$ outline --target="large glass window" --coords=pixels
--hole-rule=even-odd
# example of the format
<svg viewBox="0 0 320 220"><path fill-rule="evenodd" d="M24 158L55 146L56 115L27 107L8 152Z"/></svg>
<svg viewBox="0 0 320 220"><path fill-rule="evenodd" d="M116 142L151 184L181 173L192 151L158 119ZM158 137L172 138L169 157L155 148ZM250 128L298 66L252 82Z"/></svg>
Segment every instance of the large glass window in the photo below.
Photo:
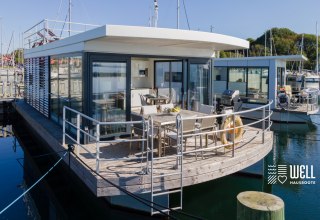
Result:
<svg viewBox="0 0 320 220"><path fill-rule="evenodd" d="M81 55L76 57L71 57L70 60L70 102L71 108L81 112L82 110L82 59Z"/></svg>
<svg viewBox="0 0 320 220"><path fill-rule="evenodd" d="M268 86L269 88L269 69L267 68L262 68L261 83L261 89L260 98L264 99L266 102L269 97L268 95L269 91Z"/></svg>
<svg viewBox="0 0 320 220"><path fill-rule="evenodd" d="M277 67L277 88L279 91L280 87L283 87L285 82L285 68L279 67Z"/></svg>
<svg viewBox="0 0 320 220"><path fill-rule="evenodd" d="M258 100L262 102L266 102L268 97L268 69L266 68L248 68L248 90L247 97Z"/></svg>
<svg viewBox="0 0 320 220"><path fill-rule="evenodd" d="M231 67L233 68L229 68L229 76L228 89L233 90L239 90L240 94L240 96L246 96L246 68L237 68Z"/></svg>
<svg viewBox="0 0 320 220"><path fill-rule="evenodd" d="M214 67L213 74L213 88L214 94L218 96L219 97L221 96L223 92L227 89L227 77L228 71L227 67Z"/></svg>
<svg viewBox="0 0 320 220"><path fill-rule="evenodd" d="M62 124L63 110L63 106L67 106L72 108L78 111L82 112L82 56L60 56L58 57L51 57L50 64L51 64L50 75L51 79L50 84L51 95L50 106L50 111L51 119ZM67 115L67 117L71 117L71 120L75 120L75 115Z"/></svg>
<svg viewBox="0 0 320 220"><path fill-rule="evenodd" d="M189 106L190 106L192 110L198 111L199 109L199 105L202 104L209 104L209 84L210 80L209 77L210 69L209 64L190 64L189 79L188 88Z"/></svg>
<svg viewBox="0 0 320 220"><path fill-rule="evenodd" d="M59 92L58 90L59 97L59 101L60 105L59 109L59 113L58 117L61 119L63 118L63 106L67 106L70 107L69 100L69 58L67 57L63 57L58 59L59 65L59 69L58 73L59 77ZM60 120L59 119L60 124L62 124L62 120Z"/></svg>
<svg viewBox="0 0 320 220"><path fill-rule="evenodd" d="M169 97L174 104L181 104L182 100L181 101L182 93L181 95L183 80L182 65L182 61L159 61L154 65L156 65L155 70L156 68L155 76L156 74L156 82L155 82L157 90L159 95L163 95Z"/></svg>
<svg viewBox="0 0 320 220"><path fill-rule="evenodd" d="M58 77L58 59L54 58L51 58L50 65L51 68L50 73L50 80L51 92L50 107L50 111L51 119L57 122L58 122L59 108L59 89L58 84L59 86Z"/></svg>
<svg viewBox="0 0 320 220"><path fill-rule="evenodd" d="M106 122L111 121L126 121L126 104L125 100L126 94L126 62L92 62L92 71L93 75L92 82L92 114L94 118L100 121ZM109 135L114 133L125 132L127 128L116 126L105 126L100 128L100 135Z"/></svg>
<svg viewBox="0 0 320 220"><path fill-rule="evenodd" d="M263 103L267 102L268 96L268 90L269 72L268 68L262 67L214 67L213 76L213 87L214 95L217 95L217 97L220 97L224 90L228 89L233 90L239 90L241 98L245 101L252 102L256 102Z"/></svg>
<svg viewBox="0 0 320 220"><path fill-rule="evenodd" d="M262 72L261 68L248 68L248 92L247 96L253 98L259 98L259 95L261 91L261 76Z"/></svg>

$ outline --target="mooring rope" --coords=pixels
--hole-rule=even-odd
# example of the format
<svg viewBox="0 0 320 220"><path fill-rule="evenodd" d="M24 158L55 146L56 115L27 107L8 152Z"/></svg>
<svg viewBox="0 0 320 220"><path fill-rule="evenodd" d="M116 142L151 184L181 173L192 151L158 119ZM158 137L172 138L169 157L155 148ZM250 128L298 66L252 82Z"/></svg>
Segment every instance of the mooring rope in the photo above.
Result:
<svg viewBox="0 0 320 220"><path fill-rule="evenodd" d="M33 188L42 180L59 164L67 154L68 152L69 151L65 152L63 156L61 157L60 158L46 173L42 176L30 187L18 197L3 209L0 213L0 215L2 214L9 208L14 204L21 198L26 194Z"/></svg>

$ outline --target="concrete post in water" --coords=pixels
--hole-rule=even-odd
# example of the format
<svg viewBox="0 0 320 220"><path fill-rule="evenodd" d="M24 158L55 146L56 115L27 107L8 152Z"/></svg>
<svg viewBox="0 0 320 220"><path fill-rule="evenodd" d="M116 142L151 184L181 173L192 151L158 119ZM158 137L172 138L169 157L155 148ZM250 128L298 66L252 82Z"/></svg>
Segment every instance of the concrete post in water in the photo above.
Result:
<svg viewBox="0 0 320 220"><path fill-rule="evenodd" d="M237 194L237 219L240 220L257 219L264 220L284 220L285 218L284 207L284 203L282 199L274 195L262 192L252 191L247 191Z"/></svg>

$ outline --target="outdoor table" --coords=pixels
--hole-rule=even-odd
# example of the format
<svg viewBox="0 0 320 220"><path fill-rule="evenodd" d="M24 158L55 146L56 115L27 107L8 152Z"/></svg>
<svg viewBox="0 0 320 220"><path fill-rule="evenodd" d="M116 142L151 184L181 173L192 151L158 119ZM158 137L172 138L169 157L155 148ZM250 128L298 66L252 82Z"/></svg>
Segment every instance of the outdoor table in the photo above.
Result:
<svg viewBox="0 0 320 220"><path fill-rule="evenodd" d="M112 99L95 99L97 100L93 100L93 101L95 104L101 106L99 107L100 111L100 121L106 121L107 117L107 110L114 105L114 100Z"/></svg>
<svg viewBox="0 0 320 220"><path fill-rule="evenodd" d="M153 124L158 128L158 155L161 156L162 154L161 142L163 133L164 127L170 125L175 125L177 116L179 113L182 117L183 118L197 117L207 116L207 114L193 111L187 110L180 110L180 112L161 113L146 115L144 115L145 119L148 119L149 116L151 116L153 120Z"/></svg>

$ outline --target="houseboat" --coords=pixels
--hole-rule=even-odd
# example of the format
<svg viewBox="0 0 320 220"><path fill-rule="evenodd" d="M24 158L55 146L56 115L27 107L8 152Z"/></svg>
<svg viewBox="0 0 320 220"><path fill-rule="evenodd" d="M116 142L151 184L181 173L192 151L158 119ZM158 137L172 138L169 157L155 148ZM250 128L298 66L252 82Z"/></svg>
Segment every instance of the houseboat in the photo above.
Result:
<svg viewBox="0 0 320 220"><path fill-rule="evenodd" d="M213 94L220 98L226 89L235 91L239 91L239 95L241 102L237 103L237 110L249 109L260 105L264 105L269 100L274 100L271 109L273 112L271 119L278 122L293 123L307 123L312 121L312 115L318 112L318 91L313 89L304 89L300 87L300 90L296 90L296 87L292 88L291 84L287 84L286 66L286 62L291 61L304 61L308 59L302 55L290 55L286 56L247 57L233 58L221 58L213 59L214 70L213 71ZM262 117L262 112L254 112L246 115L247 118Z"/></svg>
<svg viewBox="0 0 320 220"><path fill-rule="evenodd" d="M317 91L319 92L319 90L320 76L317 74L310 71L303 70L302 72L297 72L287 71L286 76L286 81L287 85L290 85L292 89L292 93L295 94L300 93L301 90L306 89Z"/></svg>
<svg viewBox="0 0 320 220"><path fill-rule="evenodd" d="M214 93L216 85L212 58L221 50L245 49L249 47L248 41L226 35L197 31L149 27L106 25L93 28L66 38L56 37L53 26L45 20L38 24L40 28L33 27L24 34L27 48L24 52L25 64L25 101L15 103L17 111L44 141L55 151L60 151L72 145L75 149L70 161L70 167L97 197L105 197L110 203L157 214L182 208L183 187L201 183L222 177L239 171L261 160L271 151L273 143L273 134L270 130L271 125L269 108L272 104L265 95L264 104L242 112L223 110L217 115L214 103ZM266 117L247 124L241 120L241 114L260 110ZM180 203L173 207L169 199L171 194L179 194ZM135 200L130 193L148 202L149 207Z"/></svg>

